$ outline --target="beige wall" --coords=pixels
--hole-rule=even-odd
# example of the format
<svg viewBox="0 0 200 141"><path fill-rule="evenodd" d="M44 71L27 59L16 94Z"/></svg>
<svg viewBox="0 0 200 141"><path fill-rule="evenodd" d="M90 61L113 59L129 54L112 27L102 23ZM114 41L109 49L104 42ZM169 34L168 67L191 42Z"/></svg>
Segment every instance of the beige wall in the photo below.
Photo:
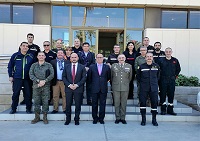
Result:
<svg viewBox="0 0 200 141"><path fill-rule="evenodd" d="M51 31L51 29L49 25L38 25L20 24L0 24L0 54L12 54L17 51L19 46L21 42L26 41L27 41L26 37L27 33L32 33L36 36L35 37L34 43L40 46L41 46L42 51L43 49L42 45L43 41L48 40L50 41Z"/></svg>
<svg viewBox="0 0 200 141"><path fill-rule="evenodd" d="M173 56L179 59L182 69L181 73L187 76L198 76L196 77L200 78L200 68L199 57L200 49L199 45L200 29L165 29L151 28L147 28L144 32L144 36L148 36L150 39L150 44L154 45L154 42L159 41L162 43L162 50L163 50L167 47L171 47L173 50Z"/></svg>

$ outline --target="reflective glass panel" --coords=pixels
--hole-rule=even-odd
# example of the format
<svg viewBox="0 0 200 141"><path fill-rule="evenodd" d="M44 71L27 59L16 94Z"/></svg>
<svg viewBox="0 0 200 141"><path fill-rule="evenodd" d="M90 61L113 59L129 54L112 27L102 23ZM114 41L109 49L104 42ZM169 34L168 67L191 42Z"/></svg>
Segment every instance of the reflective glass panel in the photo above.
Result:
<svg viewBox="0 0 200 141"><path fill-rule="evenodd" d="M142 44L142 31L139 31L127 30L126 40L127 42L132 41L135 43L135 48L138 49Z"/></svg>
<svg viewBox="0 0 200 141"><path fill-rule="evenodd" d="M52 44L54 49L55 47L55 42L59 39L61 39L62 40L65 47L68 46L69 46L69 30L65 28L52 28Z"/></svg>
<svg viewBox="0 0 200 141"><path fill-rule="evenodd" d="M32 24L33 22L33 6L19 5L13 5L13 23L20 24Z"/></svg>
<svg viewBox="0 0 200 141"><path fill-rule="evenodd" d="M11 23L10 12L10 5L0 4L0 23Z"/></svg>
<svg viewBox="0 0 200 141"><path fill-rule="evenodd" d="M52 6L52 26L68 26L69 24L69 7L65 6Z"/></svg>
<svg viewBox="0 0 200 141"><path fill-rule="evenodd" d="M96 42L96 31L94 30L74 30L73 33L73 41L74 43L74 39L78 38L78 40L79 38L81 43L86 42L88 42L90 45L90 50L91 52L95 52Z"/></svg>
<svg viewBox="0 0 200 141"><path fill-rule="evenodd" d="M190 11L189 14L189 28L196 28L200 29L200 11Z"/></svg>
<svg viewBox="0 0 200 141"><path fill-rule="evenodd" d="M187 11L175 11L163 10L162 13L162 23L161 27L164 28L187 28Z"/></svg>
<svg viewBox="0 0 200 141"><path fill-rule="evenodd" d="M144 9L139 9L139 8L137 9L127 9L127 28L143 28L144 26Z"/></svg>
<svg viewBox="0 0 200 141"><path fill-rule="evenodd" d="M92 7L72 7L72 26L84 26L91 27L89 26L96 27L124 27L124 8L110 8Z"/></svg>

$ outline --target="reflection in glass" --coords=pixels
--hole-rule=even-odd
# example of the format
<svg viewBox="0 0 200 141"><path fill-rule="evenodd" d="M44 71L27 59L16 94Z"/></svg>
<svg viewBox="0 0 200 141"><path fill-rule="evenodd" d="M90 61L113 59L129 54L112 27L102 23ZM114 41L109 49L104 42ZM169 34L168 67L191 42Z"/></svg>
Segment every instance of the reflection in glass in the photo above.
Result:
<svg viewBox="0 0 200 141"><path fill-rule="evenodd" d="M0 17L0 23L11 23L10 12L10 5L0 4L0 14L1 12Z"/></svg>
<svg viewBox="0 0 200 141"><path fill-rule="evenodd" d="M127 28L143 28L144 24L144 9L142 8L143 9L138 8L136 9L128 8L127 11Z"/></svg>
<svg viewBox="0 0 200 141"><path fill-rule="evenodd" d="M142 44L142 31L139 31L127 30L126 41L126 42L133 41L135 44L135 48L138 49Z"/></svg>
<svg viewBox="0 0 200 141"><path fill-rule="evenodd" d="M104 27L124 27L124 8L110 8L92 7L72 7L72 26L81 26Z"/></svg>
<svg viewBox="0 0 200 141"><path fill-rule="evenodd" d="M32 24L33 22L33 6L17 5L13 5L13 23L20 24Z"/></svg>
<svg viewBox="0 0 200 141"><path fill-rule="evenodd" d="M65 6L52 6L52 25L55 26L68 26L69 24L69 7Z"/></svg>
<svg viewBox="0 0 200 141"><path fill-rule="evenodd" d="M161 27L164 28L187 28L187 11L175 11L163 10L162 13L162 23Z"/></svg>
<svg viewBox="0 0 200 141"><path fill-rule="evenodd" d="M54 49L55 47L55 42L59 39L63 40L64 47L70 46L69 45L69 33L68 29L64 28L52 28L52 44Z"/></svg>
<svg viewBox="0 0 200 141"><path fill-rule="evenodd" d="M189 14L189 28L196 28L200 29L200 11L190 11Z"/></svg>
<svg viewBox="0 0 200 141"><path fill-rule="evenodd" d="M91 52L95 52L96 42L96 31L94 30L83 30L85 31L81 30L74 30L73 33L73 41L74 43L74 39L78 38L78 40L79 38L81 43L86 42L88 42L90 45L90 50Z"/></svg>

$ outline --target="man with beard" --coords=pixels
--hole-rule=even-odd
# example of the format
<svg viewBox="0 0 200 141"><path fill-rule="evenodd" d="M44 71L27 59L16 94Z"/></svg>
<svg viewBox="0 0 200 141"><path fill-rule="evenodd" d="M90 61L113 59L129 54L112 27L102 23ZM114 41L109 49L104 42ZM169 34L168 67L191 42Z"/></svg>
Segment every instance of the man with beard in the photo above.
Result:
<svg viewBox="0 0 200 141"><path fill-rule="evenodd" d="M165 57L165 52L163 51L161 51L161 43L159 42L155 42L154 45L155 51L153 53L154 62L157 63L158 63L161 58Z"/></svg>

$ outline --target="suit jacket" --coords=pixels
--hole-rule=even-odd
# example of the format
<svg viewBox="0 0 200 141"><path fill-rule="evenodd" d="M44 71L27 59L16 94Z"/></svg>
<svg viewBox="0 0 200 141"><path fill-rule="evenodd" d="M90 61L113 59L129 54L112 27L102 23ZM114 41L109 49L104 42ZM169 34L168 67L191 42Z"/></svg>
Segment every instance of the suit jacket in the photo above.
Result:
<svg viewBox="0 0 200 141"><path fill-rule="evenodd" d="M125 62L122 68L119 64L120 63L114 63L111 68L111 73L112 89L114 91L129 91L129 84L132 78L132 66L130 64L126 63Z"/></svg>
<svg viewBox="0 0 200 141"><path fill-rule="evenodd" d="M95 54L92 52L88 52L87 56L84 60L83 56L85 56L84 52L82 51L78 53L79 59L79 63L85 66L86 67L90 67L90 65L95 64ZM87 58L87 62L86 64L86 60Z"/></svg>
<svg viewBox="0 0 200 141"><path fill-rule="evenodd" d="M65 85L65 92L68 93L66 92L82 93L84 92L84 84L86 80L86 70L84 66L78 63L77 69L75 77L74 84L76 84L80 87L78 87L74 90L70 89L68 86L71 84L73 84L72 75L72 69L71 65L73 64L69 63L71 64L66 64L64 68L62 78Z"/></svg>
<svg viewBox="0 0 200 141"><path fill-rule="evenodd" d="M52 85L55 86L57 82L57 60L55 59L50 62L53 67L54 71L54 77L52 81ZM64 62L64 66L67 64L71 63L70 62L69 60L65 60Z"/></svg>
<svg viewBox="0 0 200 141"><path fill-rule="evenodd" d="M103 64L102 69L101 75L99 75L98 68L97 69L97 64L92 64L94 65L91 65L88 71L87 75L89 82L91 85L91 93L100 93L98 92L107 93L108 91L108 87L107 83L109 79L110 81L111 75L111 71L109 66L105 64Z"/></svg>

